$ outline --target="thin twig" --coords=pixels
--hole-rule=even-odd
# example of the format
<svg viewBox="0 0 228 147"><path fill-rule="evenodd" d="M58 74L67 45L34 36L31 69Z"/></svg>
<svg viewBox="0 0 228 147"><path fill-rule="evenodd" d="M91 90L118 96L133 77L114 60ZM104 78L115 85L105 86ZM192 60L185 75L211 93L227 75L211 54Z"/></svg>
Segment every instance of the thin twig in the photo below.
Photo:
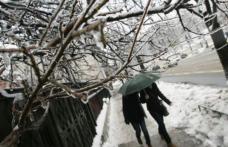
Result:
<svg viewBox="0 0 228 147"><path fill-rule="evenodd" d="M29 51L24 47L22 47L23 51L24 54L30 58L32 64L32 68L33 68L36 75L38 79L39 82L41 79L40 68L39 70L38 64L37 64L35 59L33 55L29 53Z"/></svg>
<svg viewBox="0 0 228 147"><path fill-rule="evenodd" d="M39 45L41 45L50 27L52 23L55 19L62 8L65 1L66 0L62 0L57 9L53 16L51 18L49 22L47 27L46 27L45 31L42 36L39 42Z"/></svg>
<svg viewBox="0 0 228 147"><path fill-rule="evenodd" d="M57 65L62 56L64 51L68 46L68 45L72 40L73 39L72 35L75 30L77 30L86 19L84 19L86 15L92 6L94 2L94 0L87 8L86 10L81 16L75 23L71 30L68 34L66 38L65 40L64 38L63 44L58 51L48 69L45 74L42 78L38 83L35 88L28 100L25 106L19 119L19 128L22 129L24 124L25 119L31 108L33 102L36 98L37 95L44 84L48 80L49 76L53 73L53 71Z"/></svg>
<svg viewBox="0 0 228 147"><path fill-rule="evenodd" d="M130 62L132 60L130 60L134 47L135 43L137 39L137 37L143 23L145 17L148 11L148 10L151 0L148 0L148 2L142 16L141 21L138 28L134 38L134 41L131 47L129 52L128 59L123 66L112 75L98 83L93 84L82 88L75 91L77 92L81 92L89 90L98 86L104 85L103 84L108 82L112 80L116 77L116 75L120 74L127 66Z"/></svg>

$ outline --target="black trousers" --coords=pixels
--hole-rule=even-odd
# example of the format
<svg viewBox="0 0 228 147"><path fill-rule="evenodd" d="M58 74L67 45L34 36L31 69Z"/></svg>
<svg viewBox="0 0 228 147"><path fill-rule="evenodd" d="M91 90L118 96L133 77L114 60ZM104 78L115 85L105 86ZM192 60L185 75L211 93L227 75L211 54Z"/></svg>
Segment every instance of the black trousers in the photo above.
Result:
<svg viewBox="0 0 228 147"><path fill-rule="evenodd" d="M166 129L164 122L163 115L160 114L156 112L150 111L149 111L153 118L154 118L158 125L158 131L160 135L160 136L164 138L167 144L171 143L171 139Z"/></svg>
<svg viewBox="0 0 228 147"><path fill-rule="evenodd" d="M146 126L145 121L143 118L140 122L131 122L132 125L136 133L136 136L139 143L141 140L141 129L143 133L146 141L146 144L150 145L151 144L149 134Z"/></svg>

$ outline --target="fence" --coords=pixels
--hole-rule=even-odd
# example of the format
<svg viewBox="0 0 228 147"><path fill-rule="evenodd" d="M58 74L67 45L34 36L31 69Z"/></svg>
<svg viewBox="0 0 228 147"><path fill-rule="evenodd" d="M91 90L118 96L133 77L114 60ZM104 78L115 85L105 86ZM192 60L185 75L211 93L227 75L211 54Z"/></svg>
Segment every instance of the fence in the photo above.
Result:
<svg viewBox="0 0 228 147"><path fill-rule="evenodd" d="M37 121L32 125L31 129L27 129L20 137L18 144L18 147L91 147L93 139L96 134L95 125L96 127L96 119L102 109L103 103L102 99L106 96L106 90L102 90L92 98L88 104L84 104L77 100L70 97L66 98L52 99L49 103L49 107L44 119L41 121ZM44 109L40 108L33 112L35 115L34 119L38 119L40 115L44 114Z"/></svg>

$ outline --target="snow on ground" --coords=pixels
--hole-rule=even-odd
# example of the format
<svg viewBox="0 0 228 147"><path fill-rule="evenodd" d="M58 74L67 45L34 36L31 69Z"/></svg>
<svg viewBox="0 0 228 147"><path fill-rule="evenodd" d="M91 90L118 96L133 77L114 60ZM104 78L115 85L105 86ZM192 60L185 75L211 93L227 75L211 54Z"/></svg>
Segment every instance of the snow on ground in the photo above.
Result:
<svg viewBox="0 0 228 147"><path fill-rule="evenodd" d="M118 144L131 141L135 139L135 135L131 126L127 125L125 125L122 110L122 102L121 95L116 93L120 85L120 83L116 83L113 85L116 92L114 92L114 96L110 99L111 106L109 118L109 132L108 134L109 136L107 140L104 144L103 147L118 147Z"/></svg>
<svg viewBox="0 0 228 147"><path fill-rule="evenodd" d="M211 112L206 113L204 110L199 111L198 106L199 105L205 106L210 108L214 110L220 111L228 114L226 107L228 103L228 88L215 88L195 85L183 84L175 84L160 82L158 86L159 86L162 92L172 101L173 101L173 105L169 108L170 114L166 119L167 128L173 128L171 127L177 128L181 127L186 128L186 132L204 141L206 146L214 147L219 146L223 147L228 146L228 128L227 124L228 116L219 116L218 114Z"/></svg>
<svg viewBox="0 0 228 147"><path fill-rule="evenodd" d="M118 147L118 144L125 143L129 142L136 139L134 131L132 127L133 126L127 125L125 124L122 111L122 99L121 95L117 93L117 92L120 87L121 83L119 82L118 82L113 85L115 90L113 93L114 93L114 96L110 99L111 107L109 118L109 134L108 132L109 137L105 143L104 143L103 147ZM148 129L156 127L155 122L150 119L146 119L146 122ZM150 135L156 133L157 129L150 129ZM147 117L150 118L150 116L148 112L146 112Z"/></svg>
<svg viewBox="0 0 228 147"><path fill-rule="evenodd" d="M198 105L202 105L228 114L226 107L228 103L228 89L224 88L215 88L204 86L185 84L176 84L172 83L158 82L158 86L160 89L173 103L172 107L167 106L170 113L170 115L164 119L168 130L176 128L184 129L187 133L196 137L203 141L206 147L228 147L228 128L227 123L228 117L224 116L220 116L214 113L210 112L207 113L203 110L199 111ZM136 139L133 129L130 125L125 125L122 112L122 104L121 95L116 93L122 83L115 83L114 86L116 90L115 95L110 99L111 106L109 118L109 130L108 134L109 136L107 140L103 145L103 147L118 147L118 144L125 143ZM151 136L158 133L157 126L151 116L147 113L147 117L146 122L149 132ZM92 146L95 147L100 147L98 146ZM146 109L144 105L145 111Z"/></svg>
<svg viewBox="0 0 228 147"><path fill-rule="evenodd" d="M96 124L97 124L96 131L97 135L95 137L93 141L92 147L100 147L102 143L101 140L102 140L102 136L105 122L106 115L109 101L107 101L107 102L103 104L103 107L97 119Z"/></svg>

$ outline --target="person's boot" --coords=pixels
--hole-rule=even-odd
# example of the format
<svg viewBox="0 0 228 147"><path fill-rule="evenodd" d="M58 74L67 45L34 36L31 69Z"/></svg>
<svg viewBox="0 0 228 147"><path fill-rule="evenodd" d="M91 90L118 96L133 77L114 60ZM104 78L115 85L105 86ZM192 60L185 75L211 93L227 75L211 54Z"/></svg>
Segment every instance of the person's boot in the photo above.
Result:
<svg viewBox="0 0 228 147"><path fill-rule="evenodd" d="M177 147L175 144L171 143L170 143L166 146L169 147Z"/></svg>
<svg viewBox="0 0 228 147"><path fill-rule="evenodd" d="M141 145L143 144L142 140L140 139L142 138L137 138L138 143Z"/></svg>
<svg viewBox="0 0 228 147"><path fill-rule="evenodd" d="M152 147L152 145L150 144L148 144L148 147Z"/></svg>

